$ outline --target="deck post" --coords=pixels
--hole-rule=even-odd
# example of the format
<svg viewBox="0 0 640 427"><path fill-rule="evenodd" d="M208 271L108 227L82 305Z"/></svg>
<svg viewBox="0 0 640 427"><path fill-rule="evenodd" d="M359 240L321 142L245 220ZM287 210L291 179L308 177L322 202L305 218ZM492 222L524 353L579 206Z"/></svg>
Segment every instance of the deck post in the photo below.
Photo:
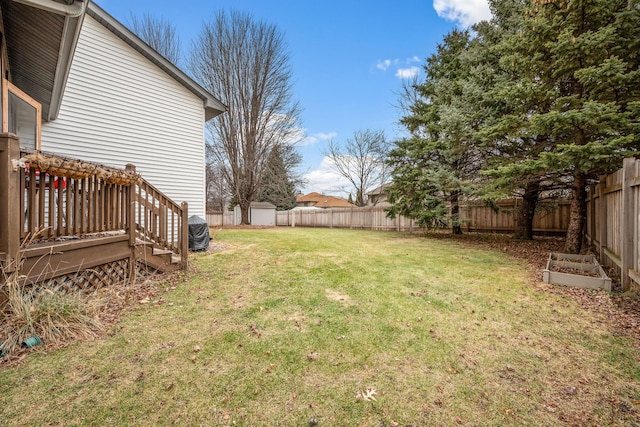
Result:
<svg viewBox="0 0 640 427"><path fill-rule="evenodd" d="M188 262L189 240L188 213L188 203L184 200L181 205L182 212L181 223L182 223L180 240L181 260L182 268L187 271L188 267Z"/></svg>
<svg viewBox="0 0 640 427"><path fill-rule="evenodd" d="M129 243L131 254L129 260L129 276L130 284L133 286L137 269L136 235L136 204L137 198L135 190L137 185L133 183L128 186L126 199L127 205L126 220L127 222L126 227L129 238ZM125 171L136 173L136 168L134 164L129 163L125 165Z"/></svg>
<svg viewBox="0 0 640 427"><path fill-rule="evenodd" d="M2 133L0 137L0 264L5 272L13 271L16 266L11 262L20 250L21 213L20 202L20 171L18 163L20 156L19 140L16 134Z"/></svg>
<svg viewBox="0 0 640 427"><path fill-rule="evenodd" d="M126 216L127 220L127 228L129 236L129 242L130 246L135 247L136 239L136 220L135 216L136 210L136 201L137 199L135 191L135 182L129 185L127 193L127 212ZM125 171L130 172L136 173L136 166L130 163L125 165Z"/></svg>

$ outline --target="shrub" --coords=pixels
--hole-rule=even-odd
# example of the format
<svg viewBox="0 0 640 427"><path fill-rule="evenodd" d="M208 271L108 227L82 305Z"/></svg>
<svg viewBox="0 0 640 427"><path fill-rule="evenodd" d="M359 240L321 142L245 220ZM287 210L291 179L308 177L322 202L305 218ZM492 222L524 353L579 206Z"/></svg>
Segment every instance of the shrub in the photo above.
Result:
<svg viewBox="0 0 640 427"><path fill-rule="evenodd" d="M19 275L20 268L17 269L5 276L5 283L0 290L6 300L0 316L0 340L5 357L14 354L24 340L33 335L38 335L46 343L51 343L63 341L74 338L87 339L95 337L104 328L98 316L105 305L105 300L98 296L96 292L90 293L70 287L46 284L41 286L22 284Z"/></svg>

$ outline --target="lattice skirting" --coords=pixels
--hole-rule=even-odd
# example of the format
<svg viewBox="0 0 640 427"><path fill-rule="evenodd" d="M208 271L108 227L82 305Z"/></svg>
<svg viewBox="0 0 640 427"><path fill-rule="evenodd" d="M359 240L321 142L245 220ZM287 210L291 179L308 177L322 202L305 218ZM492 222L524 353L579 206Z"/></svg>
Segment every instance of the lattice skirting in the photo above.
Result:
<svg viewBox="0 0 640 427"><path fill-rule="evenodd" d="M129 259L122 259L88 269L75 273L60 276L43 281L41 284L47 287L61 287L91 289L98 289L107 286L112 286L116 284L129 282L131 278L130 264ZM135 278L145 277L153 273L136 262Z"/></svg>
<svg viewBox="0 0 640 427"><path fill-rule="evenodd" d="M122 259L81 271L52 278L45 281L41 284L48 287L63 287L89 289L97 289L119 283L123 283L129 280L130 274L129 259Z"/></svg>

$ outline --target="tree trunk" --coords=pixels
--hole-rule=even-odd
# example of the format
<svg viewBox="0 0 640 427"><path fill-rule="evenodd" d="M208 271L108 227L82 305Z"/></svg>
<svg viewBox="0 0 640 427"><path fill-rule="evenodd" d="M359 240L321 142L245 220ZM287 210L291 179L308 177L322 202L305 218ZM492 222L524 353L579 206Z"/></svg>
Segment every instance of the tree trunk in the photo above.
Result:
<svg viewBox="0 0 640 427"><path fill-rule="evenodd" d="M451 212L452 230L452 234L459 235L463 234L460 219L460 213L459 200L460 192L454 192L451 196L450 200L451 202Z"/></svg>
<svg viewBox="0 0 640 427"><path fill-rule="evenodd" d="M574 176L574 180L572 188L572 198L570 206L570 217L567 232L565 246L565 252L573 254L577 254L581 252L584 235L584 228L586 224L586 174L579 173Z"/></svg>
<svg viewBox="0 0 640 427"><path fill-rule="evenodd" d="M240 203L239 206L240 206L241 214L241 221L240 225L246 225L250 224L249 219L249 213L250 203Z"/></svg>
<svg viewBox="0 0 640 427"><path fill-rule="evenodd" d="M533 223L535 212L539 197L539 181L527 183L522 199L522 205L517 212L515 233L514 234L514 238L522 240L533 240Z"/></svg>
<svg viewBox="0 0 640 427"><path fill-rule="evenodd" d="M364 195L364 191L361 189L357 189L356 192L356 199L355 204L357 207L361 207L365 206Z"/></svg>

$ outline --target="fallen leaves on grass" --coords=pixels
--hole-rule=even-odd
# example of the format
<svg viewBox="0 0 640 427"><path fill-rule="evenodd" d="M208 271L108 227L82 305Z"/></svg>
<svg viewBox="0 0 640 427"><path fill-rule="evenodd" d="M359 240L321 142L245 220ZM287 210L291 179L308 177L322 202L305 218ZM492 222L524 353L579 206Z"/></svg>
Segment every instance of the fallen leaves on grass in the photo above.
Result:
<svg viewBox="0 0 640 427"><path fill-rule="evenodd" d="M259 331L256 324L251 324L250 327L250 334L255 336L258 338L260 338L262 334Z"/></svg>
<svg viewBox="0 0 640 427"><path fill-rule="evenodd" d="M616 333L633 338L640 348L640 295L636 292L629 292L625 293L615 292L610 293L603 290L584 289L549 285L542 283L541 277L550 253L563 251L564 239L560 238L538 237L533 240L517 240L508 235L468 233L458 236L441 233L427 233L427 237L444 240L454 240L485 249L489 247L506 253L514 258L525 262L531 274L531 281L538 290L558 294L576 301L583 309L603 315ZM616 275L611 271L606 271L609 277L614 278L614 290L619 286L616 281Z"/></svg>

